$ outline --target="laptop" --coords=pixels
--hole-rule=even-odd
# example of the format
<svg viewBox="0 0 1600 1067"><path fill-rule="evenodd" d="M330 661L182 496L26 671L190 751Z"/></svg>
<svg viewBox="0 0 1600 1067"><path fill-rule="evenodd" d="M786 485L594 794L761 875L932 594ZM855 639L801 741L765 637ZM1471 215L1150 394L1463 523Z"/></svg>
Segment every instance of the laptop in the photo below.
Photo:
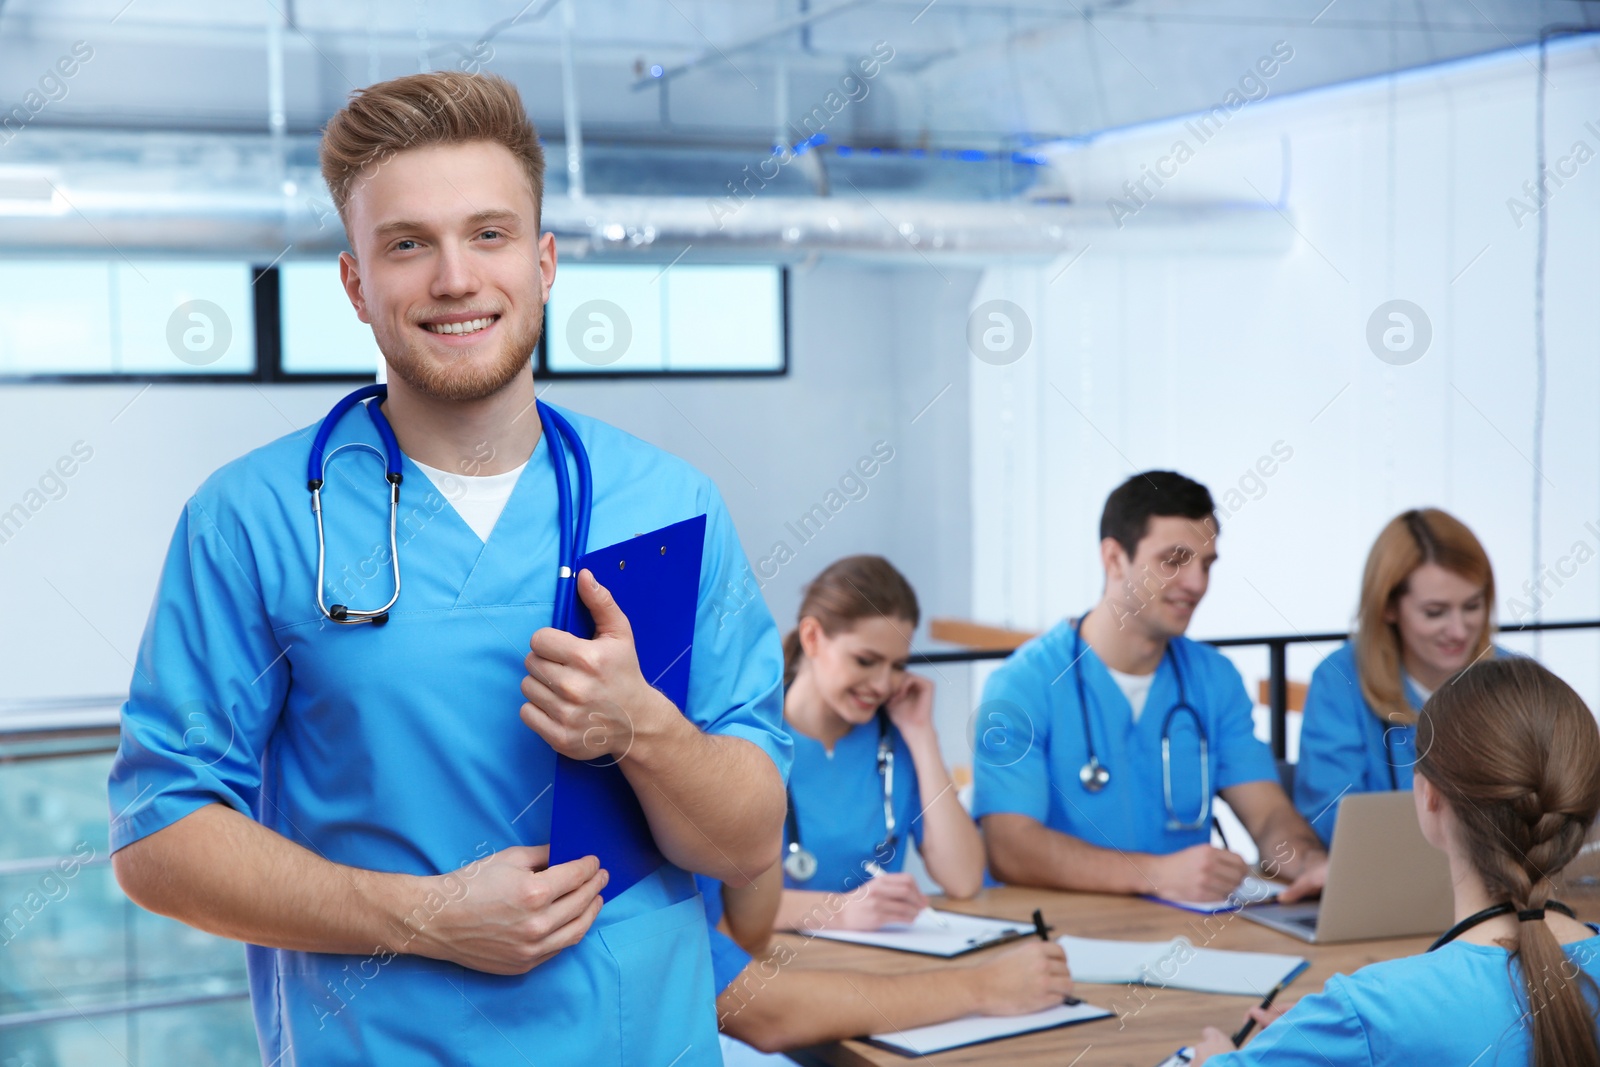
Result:
<svg viewBox="0 0 1600 1067"><path fill-rule="evenodd" d="M1304 941L1320 944L1348 941L1441 934L1454 922L1453 890L1447 857L1424 840L1410 790L1346 795L1341 803L1331 847L1327 879L1320 900L1284 904L1272 902L1244 906L1238 913L1245 918Z"/></svg>

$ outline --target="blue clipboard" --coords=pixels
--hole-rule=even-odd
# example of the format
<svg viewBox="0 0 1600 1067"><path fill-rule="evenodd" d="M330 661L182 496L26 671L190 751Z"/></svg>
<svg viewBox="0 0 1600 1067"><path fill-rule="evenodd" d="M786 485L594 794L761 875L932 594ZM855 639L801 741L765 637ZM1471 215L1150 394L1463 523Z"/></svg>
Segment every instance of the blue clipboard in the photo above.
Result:
<svg viewBox="0 0 1600 1067"><path fill-rule="evenodd" d="M611 593L631 624L641 671L646 680L683 712L686 708L706 524L705 514L587 553L578 560L578 570L588 568ZM552 865L595 854L610 877L603 896L610 900L667 862L654 841L635 793L613 757L581 762L557 753L548 862ZM579 599L575 606L577 636L588 638L594 634L593 619Z"/></svg>

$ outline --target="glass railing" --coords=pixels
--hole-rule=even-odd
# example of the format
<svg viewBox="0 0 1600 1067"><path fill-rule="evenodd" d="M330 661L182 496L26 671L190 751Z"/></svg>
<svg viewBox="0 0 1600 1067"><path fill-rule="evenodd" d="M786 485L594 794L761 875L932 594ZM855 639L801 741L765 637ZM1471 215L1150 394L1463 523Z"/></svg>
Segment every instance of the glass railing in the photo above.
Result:
<svg viewBox="0 0 1600 1067"><path fill-rule="evenodd" d="M81 734L58 742L58 750L74 754L50 756L50 743L30 740L22 757L13 749L0 766L0 1067L88 1067L92 1065L232 1067L261 1064L250 1012L243 946L143 910L122 894L110 869L106 783L112 756L106 751L77 755L88 745Z"/></svg>

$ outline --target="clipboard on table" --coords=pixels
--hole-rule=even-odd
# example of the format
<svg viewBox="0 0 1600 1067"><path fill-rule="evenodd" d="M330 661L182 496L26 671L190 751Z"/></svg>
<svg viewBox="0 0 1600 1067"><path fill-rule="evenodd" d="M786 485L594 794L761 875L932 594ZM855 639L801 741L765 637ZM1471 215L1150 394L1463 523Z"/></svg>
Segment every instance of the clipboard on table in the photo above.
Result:
<svg viewBox="0 0 1600 1067"><path fill-rule="evenodd" d="M826 928L806 932L812 937L949 959L1035 935L1036 929L1031 922L1006 920L926 908L911 923L895 924L872 931L833 930Z"/></svg>
<svg viewBox="0 0 1600 1067"><path fill-rule="evenodd" d="M576 569L590 569L630 621L642 676L683 712L686 708L706 524L705 514L582 555ZM557 753L548 862L552 865L595 854L609 874L606 896L610 900L667 862L655 842L638 799L613 756L582 762ZM579 599L575 605L578 636L592 637L594 621Z"/></svg>
<svg viewBox="0 0 1600 1067"><path fill-rule="evenodd" d="M919 1058L950 1050L1112 1017L1113 1011L1077 1001L1026 1015L997 1017L987 1016L971 1016L943 1023L869 1036L863 1040L868 1044L891 1050L907 1057Z"/></svg>

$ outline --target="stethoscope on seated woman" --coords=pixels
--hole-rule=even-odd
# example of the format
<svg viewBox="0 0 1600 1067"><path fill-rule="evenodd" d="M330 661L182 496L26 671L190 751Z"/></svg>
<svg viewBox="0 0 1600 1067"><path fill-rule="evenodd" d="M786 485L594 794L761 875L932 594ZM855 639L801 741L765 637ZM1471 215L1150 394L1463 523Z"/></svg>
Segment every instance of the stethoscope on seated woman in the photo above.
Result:
<svg viewBox="0 0 1600 1067"><path fill-rule="evenodd" d="M1162 658L1171 661L1178 688L1178 700L1165 715L1161 735L1163 795L1168 830L1195 830L1206 826L1210 817L1209 743L1203 719L1188 702L1181 665L1169 642ZM1199 742L1200 783L1201 802L1199 811L1193 821L1181 821L1175 812L1172 787L1171 734L1173 719L1180 711L1193 719ZM1079 773L1080 783L1089 793L1100 793L1111 780L1111 771L1098 759L1091 727L1091 718L1082 669L1075 672L1077 696L1079 700L1088 758ZM1076 665L1085 653L1081 630L1085 616L1081 616L1075 625L1072 664Z"/></svg>
<svg viewBox="0 0 1600 1067"><path fill-rule="evenodd" d="M1577 918L1572 909L1564 903L1552 898L1539 907L1521 910L1508 902L1493 905L1462 920L1453 926L1434 942L1426 951L1432 952L1452 942L1469 930L1501 915L1514 914L1519 922L1544 921L1546 910L1554 911L1573 919Z"/></svg>
<svg viewBox="0 0 1600 1067"><path fill-rule="evenodd" d="M893 785L894 753L887 714L881 707L876 714L878 732L877 769L882 785L885 828L885 838L874 850L875 857L893 852L898 842L893 804ZM786 785L787 809L785 819L786 836L788 840L783 861L783 869L790 878L802 882L810 880L817 873L818 862L814 853L804 847L801 841L792 790Z"/></svg>
<svg viewBox="0 0 1600 1067"><path fill-rule="evenodd" d="M384 624L400 594L401 582L397 543L397 531L402 455L398 442L380 406L387 395L387 385L375 384L359 388L338 401L319 426L310 451L307 482L317 527L317 605L323 616L336 623L350 625L362 623ZM387 603L375 609L357 609L340 604L326 605L324 598L325 543L321 494L324 483L326 446L340 419L356 404L377 397L377 402L363 405L383 442L389 487L389 538L394 590ZM566 418L538 400L538 413L544 434L558 487L559 565L553 624L570 632L575 595L576 560L586 547L592 502L592 473L586 449ZM576 470L576 508L567 463L567 452L570 447Z"/></svg>

